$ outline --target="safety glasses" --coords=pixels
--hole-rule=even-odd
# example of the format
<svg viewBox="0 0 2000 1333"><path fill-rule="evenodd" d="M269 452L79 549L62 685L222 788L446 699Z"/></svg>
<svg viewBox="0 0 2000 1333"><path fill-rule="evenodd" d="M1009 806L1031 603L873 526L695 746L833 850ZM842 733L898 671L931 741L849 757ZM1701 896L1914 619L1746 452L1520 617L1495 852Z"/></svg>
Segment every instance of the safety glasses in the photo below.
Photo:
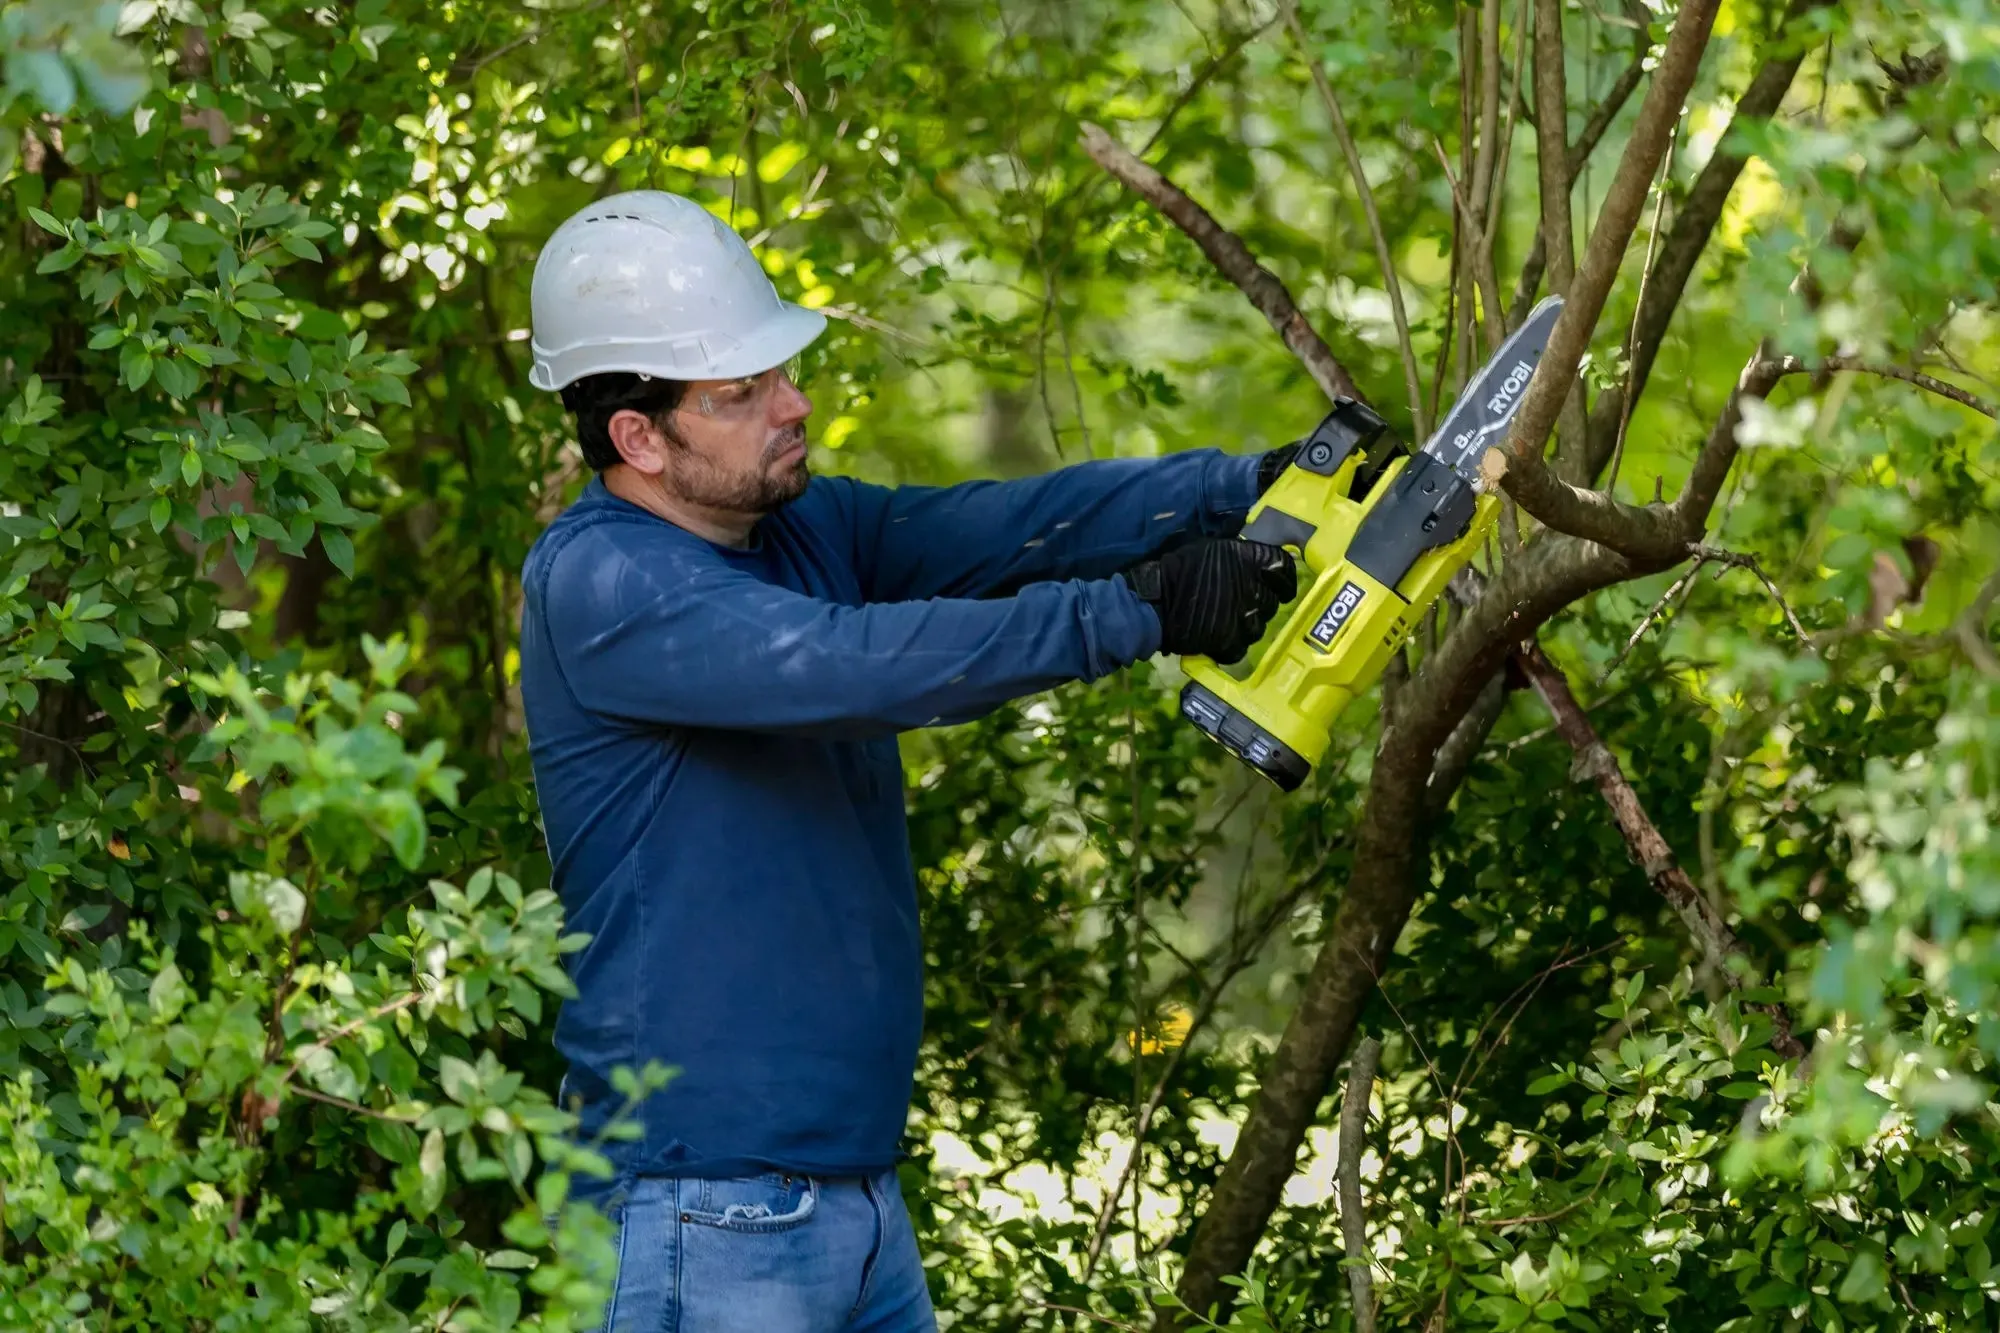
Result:
<svg viewBox="0 0 2000 1333"><path fill-rule="evenodd" d="M802 368L802 358L795 357L782 364L760 373L717 383L689 388L682 406L699 415L719 419L733 420L754 417L764 411L771 396L782 382L797 384Z"/></svg>

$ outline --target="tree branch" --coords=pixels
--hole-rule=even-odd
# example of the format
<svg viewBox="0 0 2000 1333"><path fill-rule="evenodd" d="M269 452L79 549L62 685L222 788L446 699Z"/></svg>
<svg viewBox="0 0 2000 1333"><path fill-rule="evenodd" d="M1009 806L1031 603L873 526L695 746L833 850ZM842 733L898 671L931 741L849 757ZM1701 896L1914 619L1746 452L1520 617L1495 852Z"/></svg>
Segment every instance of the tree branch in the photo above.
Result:
<svg viewBox="0 0 2000 1333"><path fill-rule="evenodd" d="M1550 522L1517 487L1517 476L1548 471L1542 457L1544 442L1568 393L1633 233L1650 182L1662 158L1704 54L1720 0L1691 0L1681 8L1587 243L1584 258L1512 426L1507 447L1488 451L1484 466L1489 483L1503 481L1514 498L1544 523ZM1532 482L1524 490L1537 494Z"/></svg>
<svg viewBox="0 0 2000 1333"><path fill-rule="evenodd" d="M1679 562L1688 543L1697 540L1739 450L1736 432L1745 399L1765 397L1777 381L1776 362L1765 357L1761 346L1741 372L1735 389L1696 458L1682 493L1671 505L1652 504L1641 506L1622 503L1605 493L1576 486L1560 478L1537 457L1524 465L1518 460L1507 466L1504 483L1522 508L1553 529L1585 538L1659 568Z"/></svg>
<svg viewBox="0 0 2000 1333"><path fill-rule="evenodd" d="M1571 223L1571 176L1568 169L1567 116L1561 0L1534 0L1535 43L1533 64L1540 185L1541 234L1545 239L1550 294L1567 296L1575 275L1574 246ZM1583 390L1573 382L1561 405L1558 421L1558 474L1580 481L1587 448Z"/></svg>
<svg viewBox="0 0 2000 1333"><path fill-rule="evenodd" d="M1584 124L1576 141L1567 151L1564 196L1569 197L1571 187L1591 154L1644 76L1649 44L1643 28L1635 38L1635 49L1631 61ZM1508 309L1509 329L1518 327L1533 302L1545 271L1547 251L1545 231L1539 222Z"/></svg>
<svg viewBox="0 0 2000 1333"><path fill-rule="evenodd" d="M1376 1314L1371 1267L1372 1259L1366 1244L1360 1164L1365 1145L1369 1103L1382 1044L1372 1036L1361 1040L1352 1058L1341 1113L1337 1167L1340 1218L1357 1333L1376 1333Z"/></svg>
<svg viewBox="0 0 2000 1333"><path fill-rule="evenodd" d="M1442 143L1434 137L1433 144L1457 212L1469 234L1460 242L1465 248L1465 262L1481 295L1481 322L1486 331L1489 350L1497 347L1505 336L1500 317L1493 313L1499 309L1498 282L1493 260L1493 235L1486 227L1487 219L1482 211L1470 201L1454 176Z"/></svg>
<svg viewBox="0 0 2000 1333"><path fill-rule="evenodd" d="M1405 379L1415 437L1423 440L1429 433L1425 407L1400 280L1395 268L1393 257L1357 147L1321 62L1312 52L1293 0L1282 0L1282 12L1291 36L1321 97L1362 205L1390 303Z"/></svg>
<svg viewBox="0 0 2000 1333"><path fill-rule="evenodd" d="M1736 433L1745 400L1766 397L1780 377L1762 344L1740 373L1737 384L1696 459L1689 477L1673 507L1678 516L1678 528L1691 541L1698 538L1740 448Z"/></svg>
<svg viewBox="0 0 2000 1333"><path fill-rule="evenodd" d="M1671 138L1662 164L1659 185L1655 196L1653 218L1649 231L1645 256L1641 266L1638 294L1634 309L1634 325L1628 332L1625 345L1627 366L1631 364L1637 334L1636 317L1638 309L1643 305L1655 263L1656 248L1675 157L1674 142ZM1614 495L1634 400L1628 397L1623 400L1621 413L1615 433L1608 472L1601 489ZM1579 479L1586 479L1594 473L1580 451L1578 470L1575 474ZM1578 421L1578 451L1586 450L1588 435L1585 423Z"/></svg>
<svg viewBox="0 0 2000 1333"><path fill-rule="evenodd" d="M1482 0L1479 10L1478 42L1480 99L1477 148L1471 179L1466 186L1471 205L1483 225L1489 206L1498 146L1500 118L1500 0ZM1498 312L1487 312L1489 321L1497 317Z"/></svg>
<svg viewBox="0 0 2000 1333"><path fill-rule="evenodd" d="M1082 128L1082 144L1091 158L1140 197L1150 203L1198 244L1218 270L1241 290L1303 364L1328 397L1362 398L1349 373L1302 315L1281 280L1257 262L1244 243L1177 186L1132 154L1099 126L1086 122Z"/></svg>
<svg viewBox="0 0 2000 1333"><path fill-rule="evenodd" d="M1558 729L1576 753L1572 776L1591 779L1605 801L1633 857L1649 881L1679 915L1707 963L1732 989L1740 990L1751 984L1757 974L1741 941L1690 880L1641 803L1618 762L1575 697L1564 675L1537 644L1527 643L1515 655L1554 717ZM1791 1014L1782 1003L1750 1005L1769 1016L1774 1026L1772 1048L1789 1059L1802 1059L1806 1051L1794 1034Z"/></svg>
<svg viewBox="0 0 2000 1333"><path fill-rule="evenodd" d="M1534 0L1534 31L1533 66L1540 193L1541 232L1551 294L1566 295L1574 276L1575 267L1570 204L1572 181L1569 159L1561 0Z"/></svg>
<svg viewBox="0 0 2000 1333"><path fill-rule="evenodd" d="M1592 408L1589 425L1591 455L1586 475L1593 478L1601 471L1612 450L1625 396L1642 394L1658 350L1692 274L1748 158L1736 147L1742 142L1735 132L1741 125L1771 117L1780 106L1804 58L1805 48L1788 30L1780 36L1736 103L1730 124L1676 212L1634 319L1632 338L1633 355L1625 384L1601 393ZM1828 0L1793 0L1784 20L1787 30L1797 19Z"/></svg>

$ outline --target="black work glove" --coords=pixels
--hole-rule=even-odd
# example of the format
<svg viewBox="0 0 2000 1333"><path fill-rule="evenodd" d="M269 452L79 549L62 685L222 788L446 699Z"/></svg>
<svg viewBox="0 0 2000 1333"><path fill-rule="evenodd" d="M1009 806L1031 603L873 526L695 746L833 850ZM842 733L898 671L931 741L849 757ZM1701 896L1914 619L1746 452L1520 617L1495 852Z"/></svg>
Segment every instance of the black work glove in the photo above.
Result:
<svg viewBox="0 0 2000 1333"><path fill-rule="evenodd" d="M1257 489L1260 496L1269 489L1286 467L1290 466L1295 459L1304 441L1296 441L1261 454L1257 470Z"/></svg>
<svg viewBox="0 0 2000 1333"><path fill-rule="evenodd" d="M1262 634L1273 613L1297 591L1294 558L1282 547L1237 538L1203 537L1130 567L1124 575L1136 594L1155 608L1162 626L1161 651L1177 654L1200 654L1224 665L1239 661Z"/></svg>

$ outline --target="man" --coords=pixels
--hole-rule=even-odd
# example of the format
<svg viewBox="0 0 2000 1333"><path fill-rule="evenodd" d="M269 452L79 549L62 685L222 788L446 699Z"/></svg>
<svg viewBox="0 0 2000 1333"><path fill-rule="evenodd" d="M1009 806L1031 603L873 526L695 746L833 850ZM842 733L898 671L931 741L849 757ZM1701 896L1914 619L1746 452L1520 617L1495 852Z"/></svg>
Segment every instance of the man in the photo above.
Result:
<svg viewBox="0 0 2000 1333"><path fill-rule="evenodd" d="M594 1197L621 1225L621 1268L606 1328L901 1333L935 1328L919 1255L895 1178L921 1028L921 951L896 733L973 719L1010 699L1105 674L1163 651L1239 660L1296 583L1288 554L1233 535L1289 451L1241 458L1206 449L1156 461L1095 461L1024 481L895 490L809 475L804 425L812 406L784 367L823 330L822 316L782 302L744 241L692 201L650 190L607 197L563 223L539 256L533 281L534 384L563 394L596 477L535 545L526 563L520 673L545 830L571 927L592 937L569 961L578 994L562 1008L555 1040L570 1064L562 1095L594 1135L619 1106L611 1072L657 1060L678 1072L636 1111L640 1137L607 1146L619 1174Z"/></svg>

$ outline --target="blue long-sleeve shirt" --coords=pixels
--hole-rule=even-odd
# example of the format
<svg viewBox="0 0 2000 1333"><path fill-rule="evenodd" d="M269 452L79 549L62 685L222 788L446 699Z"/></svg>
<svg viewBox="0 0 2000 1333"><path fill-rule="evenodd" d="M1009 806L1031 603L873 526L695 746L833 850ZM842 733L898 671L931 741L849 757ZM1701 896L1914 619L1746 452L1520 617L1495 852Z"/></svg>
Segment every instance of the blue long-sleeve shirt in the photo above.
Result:
<svg viewBox="0 0 2000 1333"><path fill-rule="evenodd" d="M1027 480L891 490L840 478L816 478L799 500L758 522L746 549L717 546L614 496L596 479L538 540L525 562L520 677L543 821L570 928L592 937L567 963L578 993L561 1008L554 1040L569 1064L564 1096L582 1098L584 1135L593 1137L618 1104L611 1070L658 1060L679 1073L640 1108L641 1137L605 1147L622 1173L733 1176L774 1169L838 1176L885 1169L899 1158L922 1022L921 951L896 733L972 719L1007 701L1075 679L1092 680L1158 651L1159 620L1115 573L1183 532L1234 534L1255 498L1255 459L1202 449L1155 461L1095 461Z"/></svg>

